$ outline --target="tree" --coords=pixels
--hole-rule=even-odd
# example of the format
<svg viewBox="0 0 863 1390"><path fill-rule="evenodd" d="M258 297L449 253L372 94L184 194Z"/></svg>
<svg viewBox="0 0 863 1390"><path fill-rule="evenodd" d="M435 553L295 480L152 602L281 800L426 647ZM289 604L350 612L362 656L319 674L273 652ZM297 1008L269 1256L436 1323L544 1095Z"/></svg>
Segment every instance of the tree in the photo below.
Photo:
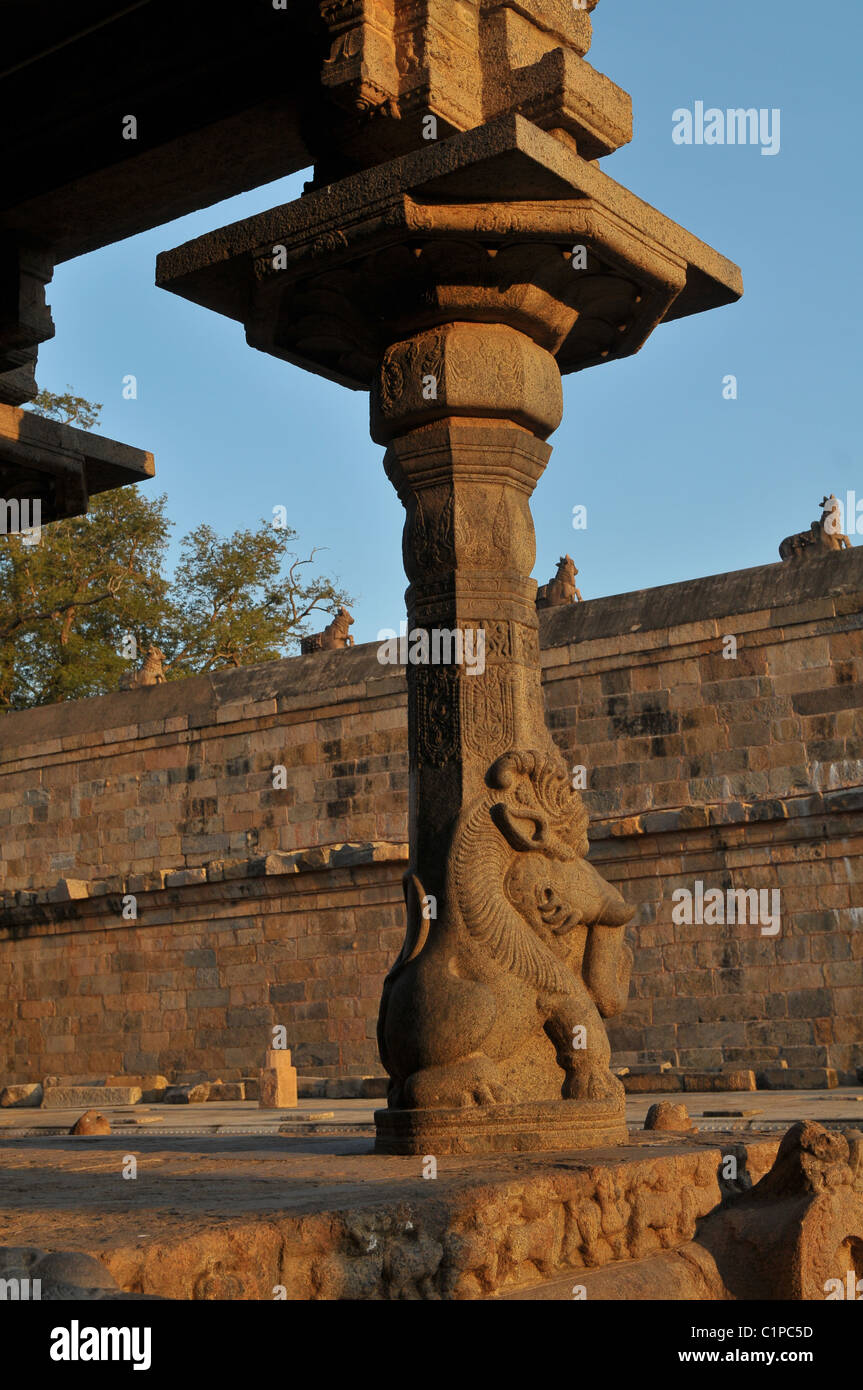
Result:
<svg viewBox="0 0 863 1390"><path fill-rule="evenodd" d="M27 406L33 413L58 420L64 424L68 424L87 430L91 429L98 421L102 408L101 404L90 402L73 394L73 388L67 384L67 392L62 395L51 392L43 388Z"/></svg>
<svg viewBox="0 0 863 1390"><path fill-rule="evenodd" d="M135 486L125 486L94 497L87 515L46 525L36 545L17 535L0 535L0 711L105 693L117 688L122 674L137 668L150 643L163 650L168 679L275 659L296 649L314 611L330 612L353 601L333 580L313 572L316 550L304 559L294 554L295 531L263 521L224 538L203 522L182 539L178 564L172 577L164 571L172 524L166 514L166 496L148 498ZM97 421L100 407L70 393L60 396L42 390L35 401L39 413L88 427Z"/></svg>

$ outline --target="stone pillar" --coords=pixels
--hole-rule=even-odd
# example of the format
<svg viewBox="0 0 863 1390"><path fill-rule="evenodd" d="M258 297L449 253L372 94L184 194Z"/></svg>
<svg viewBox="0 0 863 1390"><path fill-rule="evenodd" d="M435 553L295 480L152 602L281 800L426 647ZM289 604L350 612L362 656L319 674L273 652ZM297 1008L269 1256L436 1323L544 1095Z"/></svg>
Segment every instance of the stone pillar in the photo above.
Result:
<svg viewBox="0 0 863 1390"><path fill-rule="evenodd" d="M456 321L396 342L384 356L373 398L372 434L388 447L384 466L406 509L403 551L407 576L411 866L406 882L408 925L405 945L385 984L379 1023L380 1054L392 1079L386 1111L378 1112L378 1151L432 1153L570 1147L621 1142L625 1137L623 1088L608 1070L609 1050L601 1017L622 1006L628 985L629 956L621 937L630 913L617 893L585 863L587 815L545 727L541 689L531 495L552 451L545 441L561 420L561 379L554 357L526 334L505 324Z"/></svg>
<svg viewBox="0 0 863 1390"><path fill-rule="evenodd" d="M379 1021L380 1054L392 1081L386 1110L377 1113L379 1151L405 1153L564 1148L620 1142L625 1137L623 1089L612 1075L602 1018L624 1007L631 957L622 937L631 912L587 862L587 815L544 725L540 680L529 498L551 452L545 441L561 419L560 372L580 371L637 352L660 322L732 302L742 291L739 269L612 181L590 161L628 139L628 97L559 46L561 27L584 53L590 29L561 1L552 33L547 3L483 6L490 29L465 48L457 85L490 100L495 120L448 138L427 139L426 116L458 126L448 56L431 39L449 6L424 0L407 26L396 19L396 72L383 65L372 88L368 70L387 25L373 32L368 5L334 34L327 79L347 117L341 152L366 165L397 146L401 157L337 180L341 160L327 161L308 196L160 256L158 283L243 322L249 344L353 388L372 390L372 435L387 447L386 466L407 510L404 545L410 627L426 635L409 644L408 661L412 864L406 879L406 942L385 983ZM371 101L385 118L356 123ZM454 633L463 647L446 651Z"/></svg>

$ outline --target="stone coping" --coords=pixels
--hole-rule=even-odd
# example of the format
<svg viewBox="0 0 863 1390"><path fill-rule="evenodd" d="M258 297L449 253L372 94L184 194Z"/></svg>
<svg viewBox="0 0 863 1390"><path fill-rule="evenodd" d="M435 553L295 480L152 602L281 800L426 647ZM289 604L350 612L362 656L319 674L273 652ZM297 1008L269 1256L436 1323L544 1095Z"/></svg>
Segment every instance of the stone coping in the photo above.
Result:
<svg viewBox="0 0 863 1390"><path fill-rule="evenodd" d="M749 801L738 800L651 811L636 815L592 820L589 829L590 841L684 832L720 827L789 820L821 815L863 811L863 787L856 786L823 793L815 793L786 798L768 798Z"/></svg>
<svg viewBox="0 0 863 1390"><path fill-rule="evenodd" d="M781 562L590 600L547 610L540 614L541 645L544 649L663 629L677 630L685 626L750 613L763 613L766 625L779 626L811 620L812 612L789 613L785 610L820 599L839 599L840 605L829 604L830 611L863 612L863 545L850 551L832 552L806 560ZM849 606L848 598L859 600Z"/></svg>
<svg viewBox="0 0 863 1390"><path fill-rule="evenodd" d="M273 852L263 856L215 860L201 866L176 868L89 881L65 877L49 888L0 891L0 929L21 923L23 910L101 899L114 894L140 894L184 889L219 882L265 877L269 878L386 863L409 864L409 844L402 842L376 841L364 843L345 843L312 847L292 852ZM863 810L863 786L795 797L715 803L644 812L639 815L592 820L588 831L591 843L691 832L752 824L791 821L808 817L854 813Z"/></svg>
<svg viewBox="0 0 863 1390"><path fill-rule="evenodd" d="M336 651L313 653L127 691L8 713L0 719L0 765L17 763L29 755L42 757L94 743L105 744L164 734L182 738L184 731L326 707L331 717L337 704L367 700L405 701L404 667L379 663L376 641ZM711 624L711 635L720 618L732 625L736 616L756 615L764 627L779 627L814 621L812 603L822 602L824 620L844 615L847 624L863 611L863 547L796 562L783 562L564 606L540 612L540 636L545 665L555 667L565 656L553 649L571 646L570 661L648 646L667 648L704 638L697 625ZM667 629L665 642L655 634Z"/></svg>
<svg viewBox="0 0 863 1390"><path fill-rule="evenodd" d="M213 861L200 867L171 869L91 881L62 878L50 889L0 891L0 927L12 925L8 914L15 913L14 921L20 920L20 910L101 899L111 895L161 892L225 881L264 877L274 877L336 869L346 869L380 863L408 863L408 846L402 843L381 841L362 844L346 843L315 847L293 852L275 852L261 856Z"/></svg>

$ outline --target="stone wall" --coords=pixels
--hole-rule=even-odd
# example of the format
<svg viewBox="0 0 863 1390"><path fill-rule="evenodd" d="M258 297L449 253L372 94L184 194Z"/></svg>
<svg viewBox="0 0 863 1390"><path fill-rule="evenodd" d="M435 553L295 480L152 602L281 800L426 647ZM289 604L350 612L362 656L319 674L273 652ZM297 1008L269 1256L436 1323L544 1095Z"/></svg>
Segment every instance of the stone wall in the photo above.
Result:
<svg viewBox="0 0 863 1390"><path fill-rule="evenodd" d="M379 664L371 645L16 714L0 719L0 1075L6 1080L144 1070L205 1070L229 1080L259 1065L273 1023L285 1024L300 1070L327 1075L380 1071L373 1033L382 976L401 943L401 875L406 863L407 783L405 692L402 671ZM859 550L594 601L541 615L546 702L553 735L573 766L584 766L594 862L638 908L629 933L637 956L630 1007L610 1028L617 1062L664 1059L700 1068L736 1061L836 1067L848 1081L863 1058L863 716L863 548ZM780 889L780 934L766 937L758 924L674 924L671 893L700 881L709 888Z"/></svg>

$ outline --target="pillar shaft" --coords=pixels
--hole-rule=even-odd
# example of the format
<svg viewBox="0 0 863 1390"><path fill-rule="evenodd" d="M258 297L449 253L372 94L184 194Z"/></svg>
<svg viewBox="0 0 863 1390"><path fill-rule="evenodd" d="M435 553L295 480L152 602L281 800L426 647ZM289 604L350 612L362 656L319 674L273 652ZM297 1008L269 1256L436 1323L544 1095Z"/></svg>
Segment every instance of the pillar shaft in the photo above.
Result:
<svg viewBox="0 0 863 1390"><path fill-rule="evenodd" d="M373 434L388 445L384 466L406 509L403 551L407 576L411 866L407 879L408 926L405 946L384 987L379 1029L382 1058L392 1078L388 1111L378 1114L378 1148L392 1152L616 1142L623 1138L622 1090L608 1070L608 1046L596 1002L581 973L595 955L595 978L606 1004L619 1004L623 925L629 914L618 895L586 863L586 814L544 723L534 580L535 540L529 500L552 451L544 439L561 419L561 387L554 358L525 335L505 325L455 322L395 344L384 357L373 405ZM606 950L587 950L591 927Z"/></svg>

